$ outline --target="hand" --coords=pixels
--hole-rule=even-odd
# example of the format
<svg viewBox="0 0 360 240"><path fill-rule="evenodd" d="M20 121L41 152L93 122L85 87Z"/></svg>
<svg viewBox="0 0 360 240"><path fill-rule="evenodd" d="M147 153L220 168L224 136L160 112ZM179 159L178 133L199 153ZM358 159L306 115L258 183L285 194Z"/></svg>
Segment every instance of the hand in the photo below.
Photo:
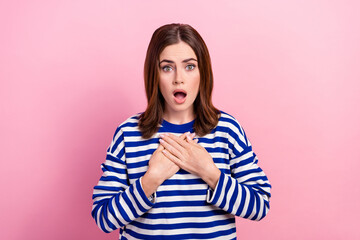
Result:
<svg viewBox="0 0 360 240"><path fill-rule="evenodd" d="M186 140L178 137L172 134L167 134L161 135L160 143L166 148L162 151L166 157L172 161L181 168L189 172L198 176L204 180L212 189L215 189L217 183L221 173L213 161L211 155L207 152L205 148L198 144L197 145L197 140L193 140L194 134L187 133Z"/></svg>
<svg viewBox="0 0 360 240"><path fill-rule="evenodd" d="M181 168L177 165L166 157L162 151L164 150L164 147L160 144L151 157L149 161L149 166L147 171L144 175L141 182L145 193L148 198L166 179L167 179L173 176ZM187 137L184 133L178 138L183 140Z"/></svg>

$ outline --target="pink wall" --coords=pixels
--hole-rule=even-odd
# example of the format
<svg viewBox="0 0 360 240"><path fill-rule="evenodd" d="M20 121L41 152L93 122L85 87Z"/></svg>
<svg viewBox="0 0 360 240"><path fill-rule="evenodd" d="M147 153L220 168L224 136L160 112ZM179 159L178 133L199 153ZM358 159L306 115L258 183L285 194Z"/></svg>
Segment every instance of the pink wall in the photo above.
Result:
<svg viewBox="0 0 360 240"><path fill-rule="evenodd" d="M360 166L360 107L360 21L358 1L216 1L142 1L140 5L129 1L64 1L35 0L31 1L0 1L0 88L1 124L0 179L1 187L0 222L0 239L62 239L118 239L118 232L107 235L99 230L90 215L92 189L101 174L100 166L115 128L130 115L143 110L146 105L142 79L142 71L146 48L152 33L160 25L173 22L189 23L198 30L208 44L212 58L215 77L214 102L219 108L232 114L242 123L273 186L270 212L262 222L254 222L238 219L238 234L240 239L359 239L360 185L356 176Z"/></svg>

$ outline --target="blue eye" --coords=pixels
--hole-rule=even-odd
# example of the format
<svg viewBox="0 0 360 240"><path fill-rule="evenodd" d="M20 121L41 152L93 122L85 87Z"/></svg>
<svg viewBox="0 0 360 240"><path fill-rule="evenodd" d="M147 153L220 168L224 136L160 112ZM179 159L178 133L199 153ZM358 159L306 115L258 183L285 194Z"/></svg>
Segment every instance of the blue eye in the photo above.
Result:
<svg viewBox="0 0 360 240"><path fill-rule="evenodd" d="M193 70L195 67L195 65L191 64L190 64L186 66L186 70Z"/></svg>
<svg viewBox="0 0 360 240"><path fill-rule="evenodd" d="M165 66L161 68L163 69L162 70L166 72L170 71L173 69L169 66Z"/></svg>

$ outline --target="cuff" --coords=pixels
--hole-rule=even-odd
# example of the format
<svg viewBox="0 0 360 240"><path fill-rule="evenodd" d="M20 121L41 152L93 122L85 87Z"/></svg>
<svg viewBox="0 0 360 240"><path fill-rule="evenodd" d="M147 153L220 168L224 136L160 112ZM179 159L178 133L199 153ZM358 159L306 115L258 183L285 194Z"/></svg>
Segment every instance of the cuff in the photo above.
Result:
<svg viewBox="0 0 360 240"><path fill-rule="evenodd" d="M206 201L211 204L218 206L220 205L219 200L221 200L222 199L224 194L223 189L224 181L225 179L225 175L222 171L221 174L216 186L214 190L212 190L209 186L207 192Z"/></svg>
<svg viewBox="0 0 360 240"><path fill-rule="evenodd" d="M124 200L128 207L136 219L138 217L145 213L153 207L154 205L146 196L141 184L141 178L137 180L125 191L127 192ZM130 221L132 220L134 219L130 219Z"/></svg>
<svg viewBox="0 0 360 240"><path fill-rule="evenodd" d="M142 182L142 177L138 180L140 184L139 191L139 192L143 199L146 204L152 207L156 202L156 192L155 192L147 198L145 193L143 189Z"/></svg>

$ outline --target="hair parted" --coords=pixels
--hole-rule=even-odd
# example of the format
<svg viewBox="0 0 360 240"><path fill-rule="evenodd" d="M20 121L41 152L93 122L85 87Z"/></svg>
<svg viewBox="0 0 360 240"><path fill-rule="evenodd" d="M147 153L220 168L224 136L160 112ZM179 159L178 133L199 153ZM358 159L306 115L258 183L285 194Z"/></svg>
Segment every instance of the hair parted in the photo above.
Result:
<svg viewBox="0 0 360 240"><path fill-rule="evenodd" d="M199 92L194 102L194 110L195 116L194 129L197 135L202 136L208 134L217 125L219 117L220 111L213 106L212 101L213 77L210 56L206 45L199 33L192 27L186 24L177 24L173 23L162 26L154 32L151 39L147 50L144 67L144 78L146 95L148 104L146 110L140 115L139 126L143 138L147 139L157 132L162 121L164 111L165 101L159 89L159 57L164 48L170 45L178 43L182 41L189 45L193 50L197 57L200 76L200 81Z"/></svg>

